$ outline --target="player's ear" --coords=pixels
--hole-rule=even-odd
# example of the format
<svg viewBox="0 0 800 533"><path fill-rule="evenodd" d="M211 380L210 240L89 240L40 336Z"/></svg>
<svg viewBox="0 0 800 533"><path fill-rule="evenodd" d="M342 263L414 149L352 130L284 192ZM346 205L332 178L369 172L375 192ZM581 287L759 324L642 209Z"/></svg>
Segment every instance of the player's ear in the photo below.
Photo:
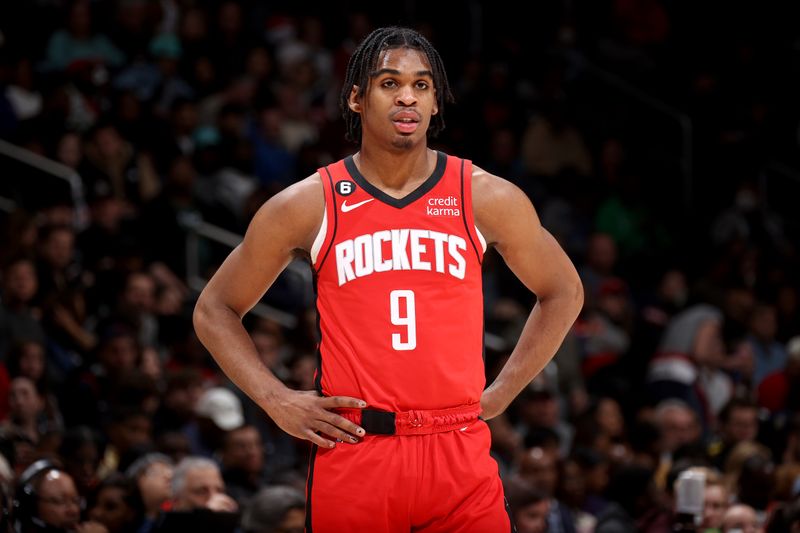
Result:
<svg viewBox="0 0 800 533"><path fill-rule="evenodd" d="M434 91L434 104L432 110L432 115L436 115L438 112L438 103L437 92L435 88Z"/></svg>
<svg viewBox="0 0 800 533"><path fill-rule="evenodd" d="M350 94L348 98L348 105L351 111L357 113L361 113L361 108L359 92L359 86L353 84Z"/></svg>

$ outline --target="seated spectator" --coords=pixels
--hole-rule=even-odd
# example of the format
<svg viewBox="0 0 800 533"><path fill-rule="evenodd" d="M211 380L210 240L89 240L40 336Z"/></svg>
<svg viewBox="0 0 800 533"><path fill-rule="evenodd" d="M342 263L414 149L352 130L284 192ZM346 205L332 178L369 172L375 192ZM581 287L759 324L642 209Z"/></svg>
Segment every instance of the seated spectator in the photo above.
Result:
<svg viewBox="0 0 800 533"><path fill-rule="evenodd" d="M548 531L549 502L549 498L543 493L524 483L513 482L507 484L505 491L512 519L516 527L517 533L544 533Z"/></svg>
<svg viewBox="0 0 800 533"><path fill-rule="evenodd" d="M81 499L70 476L48 461L42 460L34 463L21 474L15 497L15 512L14 519L16 531L20 533L51 533L79 531L83 533L109 533L105 526L93 521L80 523Z"/></svg>
<svg viewBox="0 0 800 533"><path fill-rule="evenodd" d="M77 426L67 430L63 437L59 451L59 454L63 461L65 471L72 477L79 493L84 498L94 491L99 483L98 470L101 458L105 451L101 437L94 429L86 426Z"/></svg>
<svg viewBox="0 0 800 533"><path fill-rule="evenodd" d="M305 525L305 497L303 493L296 489L286 486L272 486L261 490L253 497L243 511L242 520L242 529L244 533L303 533Z"/></svg>
<svg viewBox="0 0 800 533"><path fill-rule="evenodd" d="M137 485L144 505L145 521L152 526L162 509L165 503L172 499L172 481L174 470L174 462L167 456L160 453L151 453L143 456L132 463L126 471L126 476L133 480Z"/></svg>
<svg viewBox="0 0 800 533"><path fill-rule="evenodd" d="M108 533L135 533L139 530L144 514L144 508L141 495L133 481L119 474L113 474L104 480L99 486L94 496L88 505L88 515L90 519L106 527Z"/></svg>
<svg viewBox="0 0 800 533"><path fill-rule="evenodd" d="M241 505L258 491L262 486L266 485L266 479L264 465L264 447L259 433L254 426L245 425L227 432L224 437L221 452L221 459L223 476L230 495Z"/></svg>
<svg viewBox="0 0 800 533"><path fill-rule="evenodd" d="M225 493L225 486L218 466L212 460L201 457L187 457L176 466L172 480L173 498L169 506L170 510L162 514L152 530L159 533L188 531L193 530L212 530L221 533L235 530L239 522L238 507L235 501Z"/></svg>
<svg viewBox="0 0 800 533"><path fill-rule="evenodd" d="M721 529L722 533L759 533L761 529L756 512L752 507L742 504L735 504L728 508L723 517Z"/></svg>

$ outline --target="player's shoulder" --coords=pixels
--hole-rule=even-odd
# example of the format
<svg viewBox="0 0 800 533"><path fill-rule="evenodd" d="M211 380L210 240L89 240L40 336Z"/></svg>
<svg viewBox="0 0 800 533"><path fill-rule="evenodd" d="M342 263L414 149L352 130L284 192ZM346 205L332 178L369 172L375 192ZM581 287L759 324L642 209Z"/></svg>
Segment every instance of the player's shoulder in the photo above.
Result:
<svg viewBox="0 0 800 533"><path fill-rule="evenodd" d="M259 210L259 214L278 211L284 214L288 214L296 212L303 213L313 211L315 207L323 208L324 202L324 192L320 174L316 171L315 173L293 184L278 192L263 204Z"/></svg>
<svg viewBox="0 0 800 533"><path fill-rule="evenodd" d="M512 201L516 202L524 200L528 201L527 196L518 186L503 178L495 175L473 164L472 169L472 194L474 206L478 207L486 205L490 206Z"/></svg>
<svg viewBox="0 0 800 533"><path fill-rule="evenodd" d="M300 241L300 247L304 247L307 241L316 234L322 221L324 209L324 191L320 175L317 172L289 186L277 193L263 204L256 213L251 223L250 231L272 230L278 227L296 236Z"/></svg>

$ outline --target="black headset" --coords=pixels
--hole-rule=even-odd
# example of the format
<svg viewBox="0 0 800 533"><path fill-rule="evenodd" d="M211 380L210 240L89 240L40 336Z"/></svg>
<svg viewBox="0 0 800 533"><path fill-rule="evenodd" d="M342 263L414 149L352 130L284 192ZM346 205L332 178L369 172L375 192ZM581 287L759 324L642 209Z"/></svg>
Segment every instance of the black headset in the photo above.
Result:
<svg viewBox="0 0 800 533"><path fill-rule="evenodd" d="M60 469L54 463L47 459L42 459L34 462L25 469L20 476L13 501L13 512L12 517L14 522L21 523L26 523L30 521L36 522L38 512L36 507L37 501L37 493L34 481L49 471Z"/></svg>

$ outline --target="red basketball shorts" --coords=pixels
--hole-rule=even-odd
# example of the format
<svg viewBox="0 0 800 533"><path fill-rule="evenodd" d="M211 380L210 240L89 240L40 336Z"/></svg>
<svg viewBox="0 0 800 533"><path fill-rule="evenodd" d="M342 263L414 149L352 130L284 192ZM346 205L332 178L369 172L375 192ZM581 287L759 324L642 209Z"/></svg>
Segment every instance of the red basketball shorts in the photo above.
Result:
<svg viewBox="0 0 800 533"><path fill-rule="evenodd" d="M400 435L367 435L357 444L338 443L334 449L314 447L311 456L307 489L306 533L368 532L373 533L478 533L511 532L512 528L496 463L489 453L491 438L489 428L483 420L473 419L457 429L426 434Z"/></svg>

